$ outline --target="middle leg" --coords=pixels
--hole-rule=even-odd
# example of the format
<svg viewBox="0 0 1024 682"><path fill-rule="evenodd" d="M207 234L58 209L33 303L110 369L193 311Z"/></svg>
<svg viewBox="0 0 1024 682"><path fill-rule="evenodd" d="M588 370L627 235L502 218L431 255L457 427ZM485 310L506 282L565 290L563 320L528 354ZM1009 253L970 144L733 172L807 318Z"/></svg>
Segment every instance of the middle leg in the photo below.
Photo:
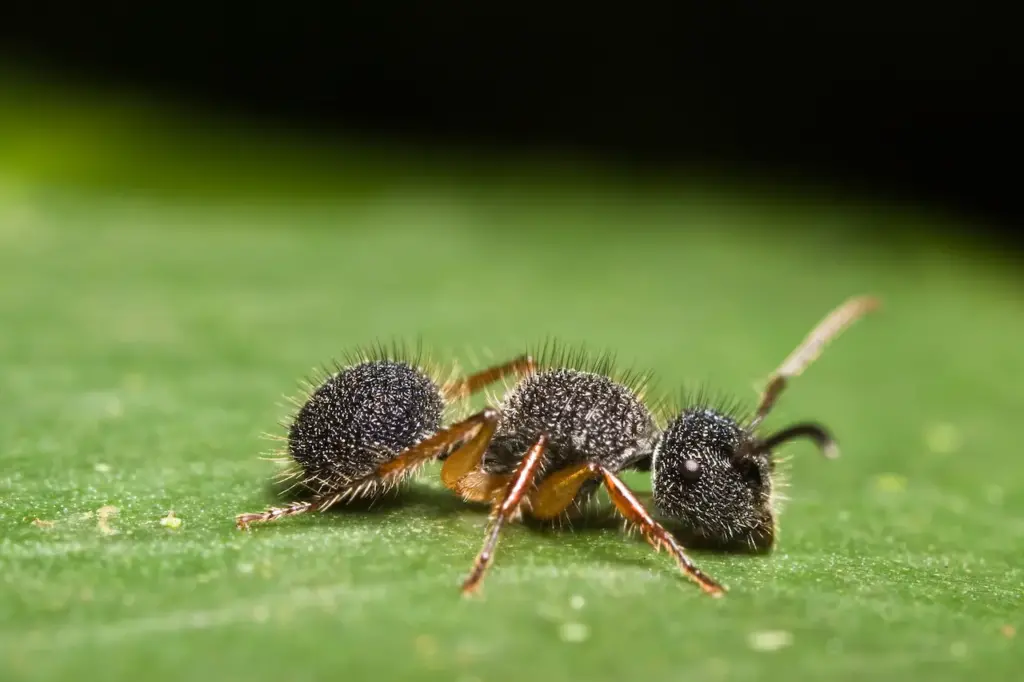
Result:
<svg viewBox="0 0 1024 682"><path fill-rule="evenodd" d="M496 503L492 512L492 522L483 547L476 558L472 570L461 586L463 594L470 594L478 589L488 567L492 563L500 531L504 524L516 514L527 492L531 489L542 460L548 439L546 435L542 434L520 462L506 488L502 499Z"/></svg>

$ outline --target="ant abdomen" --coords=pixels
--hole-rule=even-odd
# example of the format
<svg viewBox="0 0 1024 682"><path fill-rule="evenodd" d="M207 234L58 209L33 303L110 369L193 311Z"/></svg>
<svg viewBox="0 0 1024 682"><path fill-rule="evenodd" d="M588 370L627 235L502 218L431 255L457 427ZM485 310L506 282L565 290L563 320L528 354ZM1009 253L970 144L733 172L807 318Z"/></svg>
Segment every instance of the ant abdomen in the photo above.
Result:
<svg viewBox="0 0 1024 682"><path fill-rule="evenodd" d="M295 415L288 431L288 451L294 461L302 467L307 480L339 483L360 480L371 475L385 461L441 429L445 405L440 386L422 370L406 362L384 359L367 361L344 369L329 377L316 388Z"/></svg>
<svg viewBox="0 0 1024 682"><path fill-rule="evenodd" d="M446 412L486 386L509 375L530 372L533 360L523 356L468 376L442 378L441 367L424 358L419 350L414 356L396 343L391 349L382 346L350 354L351 364L337 367L334 373L320 375L301 401L293 400L297 410L286 427L287 437L273 437L287 444L278 460L288 465L278 477L278 483L292 482L285 493L295 489L312 494L312 499L293 502L261 512L237 514L235 521L240 529L297 515L326 510L343 501L377 497L399 485L432 460L446 460L452 449L478 439L486 418L480 414L449 428L444 427Z"/></svg>

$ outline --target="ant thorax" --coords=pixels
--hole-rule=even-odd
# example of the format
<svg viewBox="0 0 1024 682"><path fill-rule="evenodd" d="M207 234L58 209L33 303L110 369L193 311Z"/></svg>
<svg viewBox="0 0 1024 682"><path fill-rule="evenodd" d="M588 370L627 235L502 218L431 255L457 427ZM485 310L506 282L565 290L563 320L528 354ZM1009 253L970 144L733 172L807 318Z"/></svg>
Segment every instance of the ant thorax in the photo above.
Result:
<svg viewBox="0 0 1024 682"><path fill-rule="evenodd" d="M340 484L368 476L384 461L437 431L442 425L445 404L438 384L422 370L406 362L383 359L367 361L341 370L325 379L311 394L295 415L289 427L288 438L288 453L305 471L307 478L331 484Z"/></svg>
<svg viewBox="0 0 1024 682"><path fill-rule="evenodd" d="M650 451L656 434L656 425L651 412L632 388L603 374L570 368L553 368L539 371L524 378L506 392L499 407L500 420L483 462L484 470L493 474L506 474L514 470L528 448L544 433L548 438L543 470L552 471L582 461L597 462L615 472Z"/></svg>

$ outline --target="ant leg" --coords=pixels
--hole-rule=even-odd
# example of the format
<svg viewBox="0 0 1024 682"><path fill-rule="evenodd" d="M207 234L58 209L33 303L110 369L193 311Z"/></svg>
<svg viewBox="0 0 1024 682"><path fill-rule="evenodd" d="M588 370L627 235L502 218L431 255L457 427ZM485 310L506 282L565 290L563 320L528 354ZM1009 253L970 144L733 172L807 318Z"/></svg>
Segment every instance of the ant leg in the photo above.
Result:
<svg viewBox="0 0 1024 682"><path fill-rule="evenodd" d="M418 466L439 457L453 448L459 448L446 460L449 462L480 439L481 434L487 434L487 440L497 424L497 411L491 408L486 409L438 432L380 465L376 472L379 477L384 479L400 477L413 470Z"/></svg>
<svg viewBox="0 0 1024 682"><path fill-rule="evenodd" d="M589 463L583 462L551 473L547 475L530 497L530 515L534 518L540 520L550 520L555 518L569 507L575 499L582 485L588 480L598 477L599 473L593 469Z"/></svg>
<svg viewBox="0 0 1024 682"><path fill-rule="evenodd" d="M491 475L478 469L497 426L498 412L492 408L488 408L470 418L478 420L483 424L473 437L445 459L441 471L441 477L444 485L468 501L481 502L490 500L494 492L507 482L508 477ZM533 358L528 355L522 355L506 363L489 368L468 377L451 381L441 390L447 399L465 398L475 393L487 385L513 374L522 377L535 371L536 366Z"/></svg>
<svg viewBox="0 0 1024 682"><path fill-rule="evenodd" d="M259 513L243 513L236 516L236 525L239 530L248 530L252 523L268 523L286 517L312 512L324 511L331 507L340 499L341 495L333 495L328 497L320 497L312 501L293 502L284 507L273 507Z"/></svg>
<svg viewBox="0 0 1024 682"><path fill-rule="evenodd" d="M506 488L503 499L492 510L492 523L483 547L476 558L472 570L461 586L463 594L468 594L477 590L488 567L492 563L500 531L503 525L517 513L527 490L531 487L541 463L542 457L547 444L547 436L542 434L520 462Z"/></svg>
<svg viewBox="0 0 1024 682"><path fill-rule="evenodd" d="M590 463L591 472L602 475L604 484L618 512L627 520L637 525L647 542L659 551L664 545L676 561L681 571L699 585L704 591L712 596L718 597L724 594L725 588L709 576L705 575L688 557L675 538L649 514L631 490L614 474L598 464Z"/></svg>
<svg viewBox="0 0 1024 682"><path fill-rule="evenodd" d="M805 437L811 439L821 452L823 456L829 459L836 459L839 455L838 447L832 435L824 426L813 423L803 423L790 426L758 442L753 448L758 452L768 452L783 443L796 438Z"/></svg>
<svg viewBox="0 0 1024 682"><path fill-rule="evenodd" d="M492 408L487 408L476 415L481 425L472 438L449 456L442 465L441 474L442 481L445 486L471 501L484 501L490 499L490 491L501 484L501 477L491 476L478 470L487 448L490 443L498 424L498 411Z"/></svg>
<svg viewBox="0 0 1024 682"><path fill-rule="evenodd" d="M454 447L459 447L446 462L446 466L454 459L457 463L472 458L471 468L478 463L497 424L497 410L488 408L439 432L380 465L375 473L375 478L381 481L400 479L428 461L434 459ZM251 523L262 523L314 511L323 511L337 503L345 494L338 494L308 502L295 502L284 507L271 508L261 513L240 514L236 518L236 525L241 529L247 529ZM475 451L480 453L473 460Z"/></svg>
<svg viewBox="0 0 1024 682"><path fill-rule="evenodd" d="M832 311L807 335L803 341L783 362L768 381L750 428L756 427L769 413L790 379L800 375L821 353L826 345L852 324L868 313L880 308L880 300L869 296L852 297Z"/></svg>
<svg viewBox="0 0 1024 682"><path fill-rule="evenodd" d="M522 355L506 363L488 368L470 376L452 380L443 386L442 391L446 399L466 398L492 383L513 374L521 377L533 372L536 364L530 355Z"/></svg>

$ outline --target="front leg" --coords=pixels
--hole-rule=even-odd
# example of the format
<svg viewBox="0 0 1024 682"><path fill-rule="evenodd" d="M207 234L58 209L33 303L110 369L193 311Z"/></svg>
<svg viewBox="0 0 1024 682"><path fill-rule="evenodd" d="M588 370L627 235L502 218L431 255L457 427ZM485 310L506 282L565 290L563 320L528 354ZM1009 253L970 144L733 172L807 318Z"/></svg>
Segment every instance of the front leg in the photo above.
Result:
<svg viewBox="0 0 1024 682"><path fill-rule="evenodd" d="M726 590L713 579L705 574L691 561L675 538L649 514L635 494L611 471L594 462L583 462L549 474L531 496L531 516L540 519L553 519L566 510L576 498L582 485L589 480L601 479L618 513L639 528L645 540L657 550L665 546L684 574L693 580L706 592L714 596L721 596Z"/></svg>
<svg viewBox="0 0 1024 682"><path fill-rule="evenodd" d="M663 546L667 548L670 554L676 561L681 571L695 582L709 595L716 597L724 595L725 588L712 578L703 573L688 557L676 539L650 515L630 489L617 476L607 469L596 464L590 464L591 471L601 477L617 510L623 517L637 526L650 545L657 551Z"/></svg>

